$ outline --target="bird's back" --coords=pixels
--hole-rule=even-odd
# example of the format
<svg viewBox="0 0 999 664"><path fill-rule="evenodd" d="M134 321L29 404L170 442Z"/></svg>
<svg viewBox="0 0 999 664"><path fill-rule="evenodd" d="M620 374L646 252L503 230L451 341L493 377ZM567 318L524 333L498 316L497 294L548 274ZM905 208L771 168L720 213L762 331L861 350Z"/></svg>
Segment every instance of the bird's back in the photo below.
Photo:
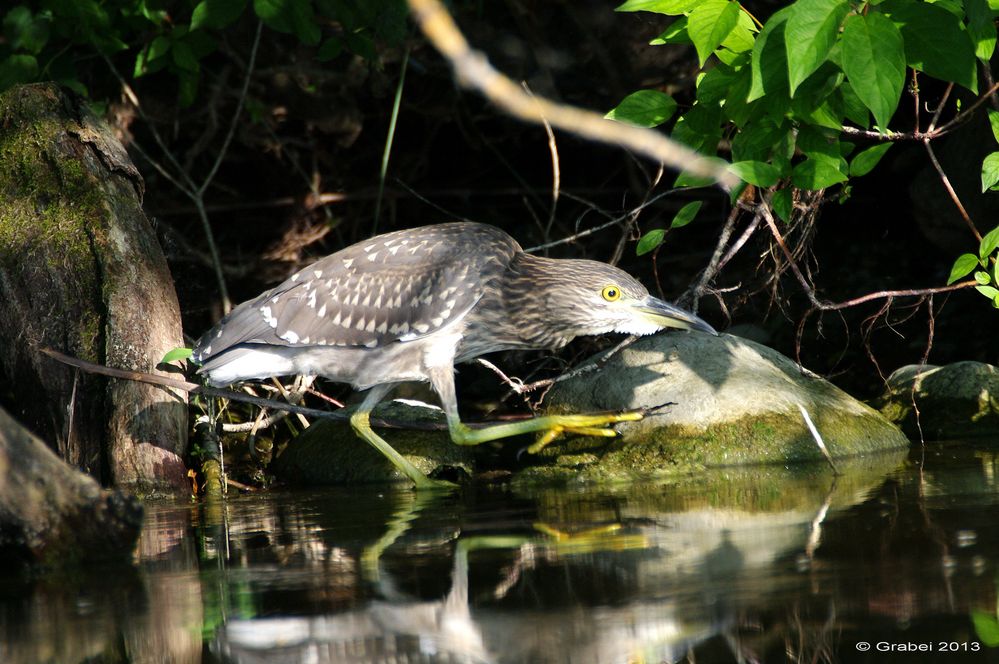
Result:
<svg viewBox="0 0 999 664"><path fill-rule="evenodd" d="M250 348L257 350L281 347L286 349L335 348L377 349L393 343L419 339L461 318L476 304L487 284L501 274L521 248L512 237L492 226L468 222L457 222L388 233L356 244L328 256L297 272L283 283L252 300L242 303L196 343L193 358L208 376L238 354L233 351ZM227 376L227 383L242 378Z"/></svg>

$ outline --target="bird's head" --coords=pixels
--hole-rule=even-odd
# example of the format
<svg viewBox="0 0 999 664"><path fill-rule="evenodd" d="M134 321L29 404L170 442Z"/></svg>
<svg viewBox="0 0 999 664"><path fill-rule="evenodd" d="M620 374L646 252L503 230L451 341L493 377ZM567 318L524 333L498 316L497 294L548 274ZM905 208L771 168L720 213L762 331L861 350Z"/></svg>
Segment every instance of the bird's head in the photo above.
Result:
<svg viewBox="0 0 999 664"><path fill-rule="evenodd" d="M665 328L689 329L718 334L709 324L695 315L652 296L643 285L624 271L604 263L585 260L559 260L557 268L550 273L547 308L567 329L571 336L592 335L613 332L646 336Z"/></svg>

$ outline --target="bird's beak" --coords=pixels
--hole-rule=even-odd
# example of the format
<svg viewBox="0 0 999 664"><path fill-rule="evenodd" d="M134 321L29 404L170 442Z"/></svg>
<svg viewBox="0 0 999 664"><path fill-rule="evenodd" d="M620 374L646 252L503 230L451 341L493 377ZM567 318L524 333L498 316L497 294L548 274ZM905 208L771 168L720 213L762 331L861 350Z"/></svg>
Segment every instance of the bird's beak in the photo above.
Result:
<svg viewBox="0 0 999 664"><path fill-rule="evenodd" d="M637 305L637 309L652 323L665 327L703 331L718 336L718 332L709 324L695 315L654 297L650 296Z"/></svg>

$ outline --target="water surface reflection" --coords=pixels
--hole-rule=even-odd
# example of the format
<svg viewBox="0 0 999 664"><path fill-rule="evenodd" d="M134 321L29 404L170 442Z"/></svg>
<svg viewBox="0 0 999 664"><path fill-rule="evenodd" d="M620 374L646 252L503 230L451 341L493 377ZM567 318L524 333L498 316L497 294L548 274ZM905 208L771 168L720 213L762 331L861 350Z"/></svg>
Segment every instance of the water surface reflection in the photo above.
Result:
<svg viewBox="0 0 999 664"><path fill-rule="evenodd" d="M999 544L999 487L996 456L986 449L956 444L841 463L838 477L825 466L714 471L678 483L517 489L485 485L458 495L417 494L409 490L348 489L235 496L223 503L151 503L134 567L32 581L6 579L0 585L0 661L7 662L550 662L999 661L996 578ZM930 652L878 652L912 646L932 648Z"/></svg>

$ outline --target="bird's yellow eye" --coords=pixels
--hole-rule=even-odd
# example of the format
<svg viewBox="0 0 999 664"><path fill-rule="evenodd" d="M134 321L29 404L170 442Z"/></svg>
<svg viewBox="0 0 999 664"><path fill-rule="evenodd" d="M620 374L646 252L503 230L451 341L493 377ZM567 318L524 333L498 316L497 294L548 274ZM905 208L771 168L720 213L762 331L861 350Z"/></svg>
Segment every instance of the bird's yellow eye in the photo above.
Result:
<svg viewBox="0 0 999 664"><path fill-rule="evenodd" d="M618 300L621 296L621 291L619 287L615 285L608 285L603 288L601 292L602 297L607 301L612 302Z"/></svg>

